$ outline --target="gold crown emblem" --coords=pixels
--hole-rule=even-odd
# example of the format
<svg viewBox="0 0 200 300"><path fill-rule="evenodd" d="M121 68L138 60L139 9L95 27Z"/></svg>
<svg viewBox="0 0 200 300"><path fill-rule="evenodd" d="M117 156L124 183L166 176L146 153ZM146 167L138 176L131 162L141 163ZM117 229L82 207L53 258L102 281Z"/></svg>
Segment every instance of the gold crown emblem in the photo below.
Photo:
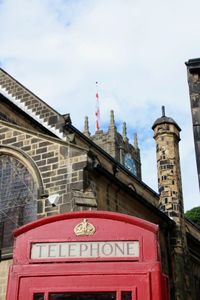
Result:
<svg viewBox="0 0 200 300"><path fill-rule="evenodd" d="M90 223L88 223L87 219L84 219L83 222L80 223L76 225L74 229L74 233L78 236L82 236L86 235L87 236L92 235L94 234L96 230L95 226Z"/></svg>

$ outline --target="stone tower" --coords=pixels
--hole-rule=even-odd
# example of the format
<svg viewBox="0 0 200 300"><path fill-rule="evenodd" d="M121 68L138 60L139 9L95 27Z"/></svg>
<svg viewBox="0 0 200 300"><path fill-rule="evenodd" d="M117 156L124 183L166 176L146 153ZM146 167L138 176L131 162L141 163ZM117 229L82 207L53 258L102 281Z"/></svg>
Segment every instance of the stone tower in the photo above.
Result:
<svg viewBox="0 0 200 300"><path fill-rule="evenodd" d="M162 107L162 117L157 119L154 123L152 128L154 131L154 138L156 142L157 165L158 179L158 185L160 196L159 204L159 208L166 213L169 217L173 218L177 223L183 215L183 201L182 192L181 173L180 168L179 149L180 133L181 129L173 119L165 116L165 109L166 108Z"/></svg>
<svg viewBox="0 0 200 300"><path fill-rule="evenodd" d="M160 197L159 202L159 208L175 221L176 225L172 235L171 242L171 255L173 263L172 267L175 284L172 299L181 300L185 300L194 299L191 294L190 269L190 262L188 259L188 248L187 244L185 223L183 203L182 187L179 152L180 131L181 130L177 123L171 118L166 116L164 107L162 107L162 116L155 121L152 127L154 131L154 138L156 142L157 163L158 181L158 185Z"/></svg>
<svg viewBox="0 0 200 300"><path fill-rule="evenodd" d="M200 58L196 58L198 59L191 59L187 62L186 63L187 69L190 98L192 116L193 126L193 130L195 146L196 156L197 167L199 183L199 188L200 186Z"/></svg>
<svg viewBox="0 0 200 300"><path fill-rule="evenodd" d="M114 112L115 111L111 110L110 115L110 120L108 129L105 133L103 130L97 130L94 135L91 135L89 129L88 117L85 118L84 129L83 133L94 142L104 150L118 162L124 166L129 172L141 179L141 167L140 154L140 150L138 146L137 134L135 132L133 139L133 144L129 143L129 140L127 136L127 132L126 123L124 122L122 126L122 135L117 130L116 124L115 123Z"/></svg>

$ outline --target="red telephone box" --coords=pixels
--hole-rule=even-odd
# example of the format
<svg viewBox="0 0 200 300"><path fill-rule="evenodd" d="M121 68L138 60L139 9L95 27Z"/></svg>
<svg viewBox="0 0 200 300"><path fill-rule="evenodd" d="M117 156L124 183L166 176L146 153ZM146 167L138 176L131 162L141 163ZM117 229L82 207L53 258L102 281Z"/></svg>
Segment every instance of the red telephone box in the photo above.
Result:
<svg viewBox="0 0 200 300"><path fill-rule="evenodd" d="M13 264L10 269L7 293L7 300L127 300L155 300L168 299L166 288L166 281L161 273L161 265L158 258L157 241L158 226L137 218L115 213L86 211L62 214L38 220L20 228L15 231L14 257Z"/></svg>

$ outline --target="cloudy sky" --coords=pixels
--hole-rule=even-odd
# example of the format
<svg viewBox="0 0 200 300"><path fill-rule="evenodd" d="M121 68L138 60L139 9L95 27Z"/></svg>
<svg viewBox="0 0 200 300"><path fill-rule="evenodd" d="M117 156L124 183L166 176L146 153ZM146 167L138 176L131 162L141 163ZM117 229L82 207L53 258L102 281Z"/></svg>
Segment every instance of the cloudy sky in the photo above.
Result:
<svg viewBox="0 0 200 300"><path fill-rule="evenodd" d="M188 59L200 57L200 23L199 18L200 0L153 0L149 1L145 0L0 0L0 66L45 101L62 114L70 112L73 123L79 130L83 129L84 117L88 114L90 125L90 132L95 133L95 96L96 90L95 81L99 82L99 90L102 129L107 129L111 109L115 110L115 119L120 132L123 120L127 123L129 139L132 143L134 131L138 133L139 143L141 150L143 181L157 191L156 161L155 144L151 127L156 118L161 117L161 106L166 105L166 115L174 118L182 129L180 146L183 187L185 210L199 205L199 192L196 167L187 77L185 63Z"/></svg>

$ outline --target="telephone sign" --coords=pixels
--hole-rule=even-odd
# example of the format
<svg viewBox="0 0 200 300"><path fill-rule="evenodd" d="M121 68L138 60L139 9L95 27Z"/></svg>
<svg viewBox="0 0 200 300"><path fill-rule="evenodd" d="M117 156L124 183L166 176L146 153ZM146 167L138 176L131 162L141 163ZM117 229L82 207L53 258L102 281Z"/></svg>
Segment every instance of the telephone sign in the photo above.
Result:
<svg viewBox="0 0 200 300"><path fill-rule="evenodd" d="M65 259L76 258L77 260L81 258L95 258L99 259L106 258L131 258L135 259L135 258L139 257L139 241L95 241L93 242L73 242L39 243L33 243L31 247L31 259L50 259L61 258Z"/></svg>

